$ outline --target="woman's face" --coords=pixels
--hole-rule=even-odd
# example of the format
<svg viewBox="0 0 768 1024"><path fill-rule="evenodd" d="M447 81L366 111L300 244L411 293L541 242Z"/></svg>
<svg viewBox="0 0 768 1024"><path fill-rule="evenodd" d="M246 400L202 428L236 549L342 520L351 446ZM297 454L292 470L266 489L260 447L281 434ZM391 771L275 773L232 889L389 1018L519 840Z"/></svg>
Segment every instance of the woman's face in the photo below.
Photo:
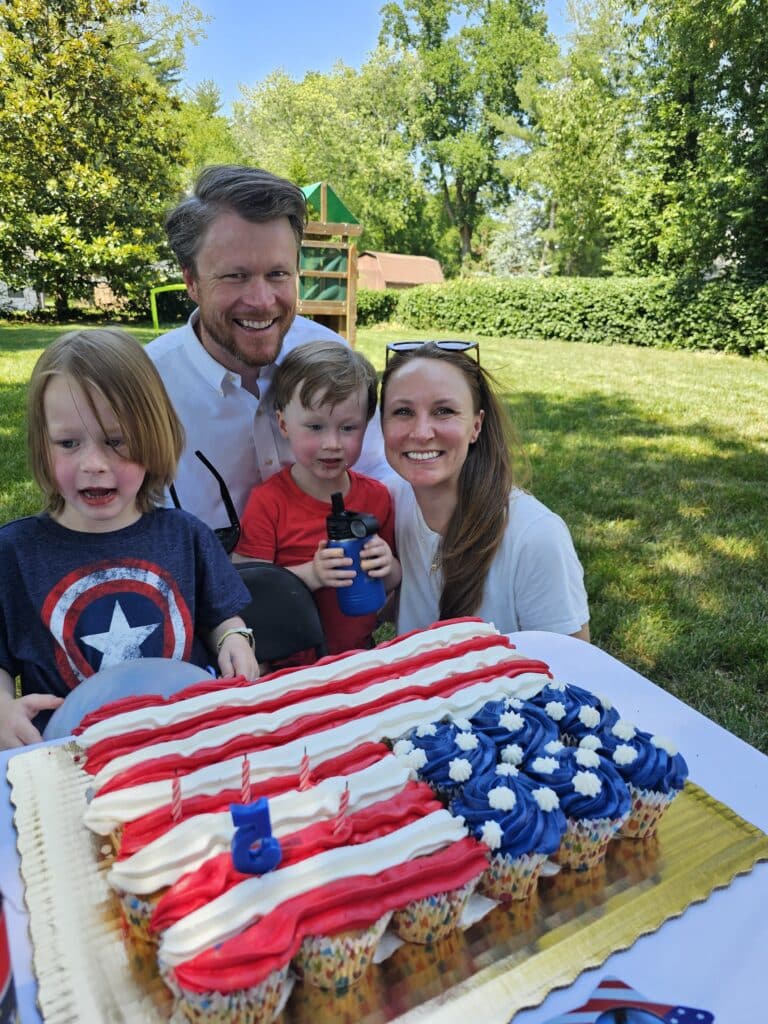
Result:
<svg viewBox="0 0 768 1024"><path fill-rule="evenodd" d="M479 436L484 413L474 411L470 386L462 372L453 365L437 359L414 357L389 377L382 409L382 424L386 456L392 468L418 491L427 488L443 488L455 494L459 476L470 446Z"/></svg>

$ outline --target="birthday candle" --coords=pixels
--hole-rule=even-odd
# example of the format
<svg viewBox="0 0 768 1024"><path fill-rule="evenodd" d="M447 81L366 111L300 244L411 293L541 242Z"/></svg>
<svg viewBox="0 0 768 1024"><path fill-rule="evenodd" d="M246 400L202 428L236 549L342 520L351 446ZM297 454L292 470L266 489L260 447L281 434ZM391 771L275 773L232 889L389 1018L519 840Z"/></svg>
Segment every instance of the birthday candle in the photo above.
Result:
<svg viewBox="0 0 768 1024"><path fill-rule="evenodd" d="M251 791L250 764L248 754L243 755L241 774L241 804L247 804L251 803Z"/></svg>
<svg viewBox="0 0 768 1024"><path fill-rule="evenodd" d="M304 791L311 787L309 778L310 772L310 762L305 748L301 759L299 777L299 790Z"/></svg>
<svg viewBox="0 0 768 1024"><path fill-rule="evenodd" d="M334 831L338 831L342 824L348 809L350 800L348 783L345 783L345 787L341 797L336 819L334 826Z"/></svg>
<svg viewBox="0 0 768 1024"><path fill-rule="evenodd" d="M182 816L182 801L180 781L177 774L172 778L172 818L174 822L180 821Z"/></svg>

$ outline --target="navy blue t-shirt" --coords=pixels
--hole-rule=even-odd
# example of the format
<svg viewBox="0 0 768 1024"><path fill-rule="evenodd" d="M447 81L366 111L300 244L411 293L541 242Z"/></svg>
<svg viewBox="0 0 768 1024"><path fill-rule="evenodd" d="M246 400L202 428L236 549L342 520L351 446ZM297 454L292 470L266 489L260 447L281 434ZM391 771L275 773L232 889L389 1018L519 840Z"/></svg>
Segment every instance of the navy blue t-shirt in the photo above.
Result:
<svg viewBox="0 0 768 1024"><path fill-rule="evenodd" d="M156 509L126 528L106 533L85 533L64 528L44 513L0 526L0 667L21 680L23 694L43 693L66 697L70 690L94 673L127 660L145 657L175 658L205 667L213 657L195 630L208 630L238 613L249 603L249 593L213 532L193 515L177 509Z"/></svg>

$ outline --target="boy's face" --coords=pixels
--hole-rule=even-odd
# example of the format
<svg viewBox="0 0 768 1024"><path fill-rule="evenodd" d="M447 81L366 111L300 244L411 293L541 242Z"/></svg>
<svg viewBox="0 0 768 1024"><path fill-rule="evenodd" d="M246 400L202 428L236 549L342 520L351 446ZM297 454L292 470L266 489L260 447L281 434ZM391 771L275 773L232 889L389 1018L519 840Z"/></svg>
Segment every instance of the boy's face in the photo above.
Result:
<svg viewBox="0 0 768 1024"><path fill-rule="evenodd" d="M45 388L43 403L49 446L50 463L57 488L64 501L64 508L56 518L63 526L76 531L94 533L114 531L130 525L141 517L136 500L145 476L145 469L127 458L128 447L114 412L104 398L97 392L92 395L98 418L94 413L82 388L67 375L54 375Z"/></svg>
<svg viewBox="0 0 768 1024"><path fill-rule="evenodd" d="M345 484L346 470L359 459L366 427L367 395L364 387L337 405L315 403L310 409L302 406L298 397L301 387L300 383L290 401L283 410L276 413L281 434L290 442L294 457L293 478L304 491L324 500Z"/></svg>

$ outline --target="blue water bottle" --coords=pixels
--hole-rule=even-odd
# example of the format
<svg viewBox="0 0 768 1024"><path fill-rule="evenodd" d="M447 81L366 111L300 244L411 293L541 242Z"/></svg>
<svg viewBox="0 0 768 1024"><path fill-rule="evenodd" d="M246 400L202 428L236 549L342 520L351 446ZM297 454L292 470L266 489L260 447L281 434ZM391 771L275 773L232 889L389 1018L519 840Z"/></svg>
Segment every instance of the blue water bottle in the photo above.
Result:
<svg viewBox="0 0 768 1024"><path fill-rule="evenodd" d="M342 493L337 492L332 495L332 513L327 518L327 532L330 547L340 547L352 560L356 575L351 586L336 589L338 604L343 614L351 616L366 615L377 611L385 604L386 594L382 579L370 577L360 566L360 553L367 540L379 531L379 523L374 515L345 509Z"/></svg>

